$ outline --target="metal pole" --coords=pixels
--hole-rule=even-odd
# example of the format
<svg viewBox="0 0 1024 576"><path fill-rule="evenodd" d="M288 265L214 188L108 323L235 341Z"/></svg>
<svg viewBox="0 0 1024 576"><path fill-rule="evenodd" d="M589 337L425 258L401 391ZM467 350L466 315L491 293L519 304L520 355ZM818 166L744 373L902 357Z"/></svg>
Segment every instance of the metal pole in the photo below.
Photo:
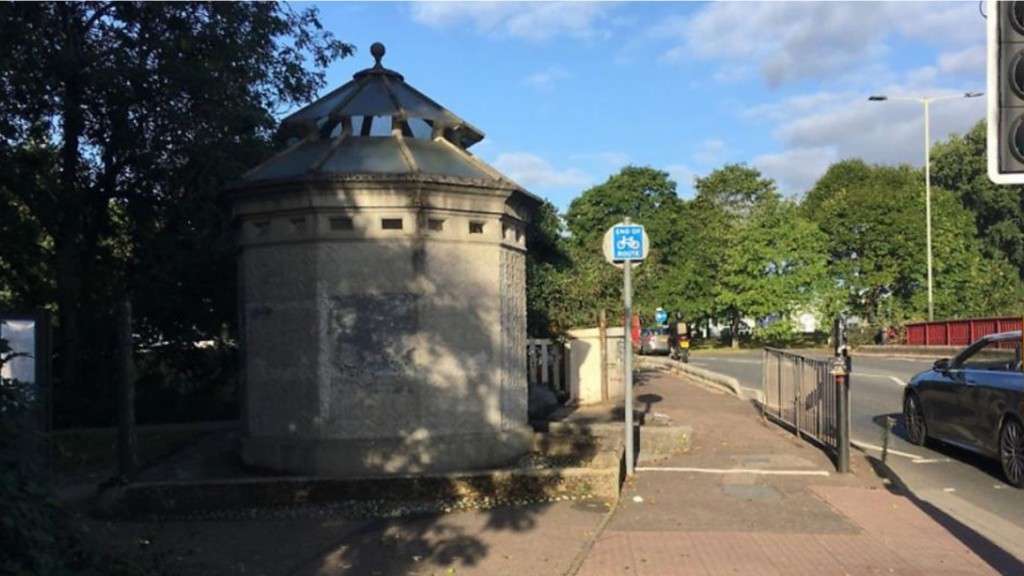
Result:
<svg viewBox="0 0 1024 576"><path fill-rule="evenodd" d="M928 305L928 317L929 321L934 321L933 290L932 244L932 225L930 199L930 119L929 107L930 100L926 98L923 99L924 119L925 157L924 165L926 184L926 232L927 254L927 283Z"/></svg>
<svg viewBox="0 0 1024 576"><path fill-rule="evenodd" d="M802 373L803 357L793 363L794 371L794 426L797 439L802 439L801 434L801 416L800 412L801 408L802 384Z"/></svg>
<svg viewBox="0 0 1024 576"><path fill-rule="evenodd" d="M634 476L634 441L633 418L633 388L631 331L632 325L632 296L631 275L632 261L626 260L624 264L623 288L624 310L625 317L624 322L624 385L625 437L626 470L628 476ZM630 220L627 216L623 222L630 225Z"/></svg>

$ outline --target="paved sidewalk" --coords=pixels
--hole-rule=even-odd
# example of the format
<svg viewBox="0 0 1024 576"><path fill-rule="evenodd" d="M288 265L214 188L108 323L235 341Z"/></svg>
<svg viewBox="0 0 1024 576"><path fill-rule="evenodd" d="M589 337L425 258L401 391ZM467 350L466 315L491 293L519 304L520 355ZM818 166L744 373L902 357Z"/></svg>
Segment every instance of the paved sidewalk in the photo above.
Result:
<svg viewBox="0 0 1024 576"><path fill-rule="evenodd" d="M1024 574L1024 565L949 518L902 495L876 475L869 461L854 451L851 475L835 475L830 461L818 449L770 423L763 423L751 403L659 373L646 373L637 392L642 406L694 426L693 452L644 466L627 486L618 509L577 573L596 576L608 574L693 575L749 574L870 575L881 574L942 575ZM737 469L761 471L757 473L734 473Z"/></svg>
<svg viewBox="0 0 1024 576"><path fill-rule="evenodd" d="M382 519L353 520L327 506L308 506L270 513L243 514L205 520L149 522L91 522L92 536L115 552L149 558L170 574L279 575L512 575L516 576L689 575L949 575L1024 574L1024 566L976 534L926 504L902 496L876 475L869 461L854 450L851 475L838 476L821 450L762 420L750 404L723 392L659 373L644 373L638 379L637 408L694 428L691 452L655 461L645 458L635 478L627 482L621 501L612 512L601 502L558 502L519 507ZM736 469L761 473L734 473Z"/></svg>

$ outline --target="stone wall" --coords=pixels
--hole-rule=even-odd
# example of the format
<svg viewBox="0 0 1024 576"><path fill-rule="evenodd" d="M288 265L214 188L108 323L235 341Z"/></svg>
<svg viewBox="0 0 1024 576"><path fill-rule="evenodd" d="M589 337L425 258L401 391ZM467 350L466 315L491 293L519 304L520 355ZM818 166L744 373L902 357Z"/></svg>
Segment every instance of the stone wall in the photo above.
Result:
<svg viewBox="0 0 1024 576"><path fill-rule="evenodd" d="M504 213L474 214L391 208L380 211L347 209L343 214L364 228L338 231L331 226L338 212L252 215L243 220L241 262L245 353L247 434L243 455L249 464L312 474L387 474L475 468L508 462L526 451L530 434L527 422L525 263L522 223ZM393 230L381 227L383 218L402 220L401 228ZM425 229L431 218L445 221L440 230Z"/></svg>

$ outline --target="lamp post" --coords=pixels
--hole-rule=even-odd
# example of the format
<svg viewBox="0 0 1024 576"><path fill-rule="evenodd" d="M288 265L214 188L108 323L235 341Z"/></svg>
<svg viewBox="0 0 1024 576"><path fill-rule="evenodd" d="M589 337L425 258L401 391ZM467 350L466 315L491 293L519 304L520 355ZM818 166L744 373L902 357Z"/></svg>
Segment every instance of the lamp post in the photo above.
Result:
<svg viewBox="0 0 1024 576"><path fill-rule="evenodd" d="M934 320L933 292L932 239L931 222L930 189L930 104L934 102L963 98L974 98L982 96L983 92L967 92L961 95L954 95L934 97L919 97L875 95L870 96L867 100L878 102L890 100L902 100L919 102L923 105L924 123L924 164L926 187L926 232L928 321Z"/></svg>

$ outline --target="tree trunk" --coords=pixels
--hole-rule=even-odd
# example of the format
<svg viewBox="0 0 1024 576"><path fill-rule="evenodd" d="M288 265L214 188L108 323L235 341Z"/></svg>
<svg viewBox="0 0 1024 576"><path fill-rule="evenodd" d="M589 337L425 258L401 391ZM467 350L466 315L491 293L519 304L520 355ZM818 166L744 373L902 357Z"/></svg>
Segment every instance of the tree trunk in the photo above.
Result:
<svg viewBox="0 0 1024 576"><path fill-rule="evenodd" d="M62 48L62 74L64 78L62 109L62 146L60 151L61 173L60 177L61 199L58 233L55 237L57 302L59 310L61 351L60 356L61 387L65 390L78 392L81 388L80 347L82 341L80 317L81 293L80 244L83 227L82 205L78 183L81 157L80 143L84 128L84 116L81 105L82 91L80 80L80 29L72 7L64 5L62 9L64 18L64 44Z"/></svg>
<svg viewBox="0 0 1024 576"><path fill-rule="evenodd" d="M735 349L739 349L739 328L740 320L738 315L733 315L732 319L731 332L731 348Z"/></svg>
<svg viewBox="0 0 1024 576"><path fill-rule="evenodd" d="M118 411L118 456L120 478L129 479L134 476L137 466L137 453L135 427L135 380L136 376L133 355L132 328L132 306L129 298L125 297L118 305L117 322L117 355Z"/></svg>

